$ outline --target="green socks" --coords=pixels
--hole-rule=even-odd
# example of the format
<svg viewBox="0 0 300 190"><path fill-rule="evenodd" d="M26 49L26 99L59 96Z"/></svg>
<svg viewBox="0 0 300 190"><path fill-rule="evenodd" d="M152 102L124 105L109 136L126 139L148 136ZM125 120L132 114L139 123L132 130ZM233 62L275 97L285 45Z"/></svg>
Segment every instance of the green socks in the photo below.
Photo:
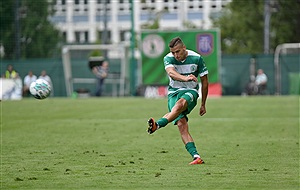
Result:
<svg viewBox="0 0 300 190"><path fill-rule="evenodd" d="M186 149L190 154L193 158L198 157L200 157L199 153L198 153L194 142L188 142L185 146ZM164 127L170 122L165 118L159 118L161 119L157 120L157 125L158 123L159 128Z"/></svg>
<svg viewBox="0 0 300 190"><path fill-rule="evenodd" d="M170 122L165 118L161 118L157 121L157 125L158 124L160 128L163 127L164 127Z"/></svg>
<svg viewBox="0 0 300 190"><path fill-rule="evenodd" d="M195 144L194 142L188 142L185 146L186 150L190 153L192 157L200 157L196 149Z"/></svg>

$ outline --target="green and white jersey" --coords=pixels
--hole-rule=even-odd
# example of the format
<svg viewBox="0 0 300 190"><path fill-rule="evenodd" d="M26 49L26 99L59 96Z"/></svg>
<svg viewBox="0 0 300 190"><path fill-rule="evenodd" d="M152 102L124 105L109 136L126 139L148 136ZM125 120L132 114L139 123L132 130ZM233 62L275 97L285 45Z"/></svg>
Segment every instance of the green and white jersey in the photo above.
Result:
<svg viewBox="0 0 300 190"><path fill-rule="evenodd" d="M208 74L208 71L202 56L195 52L190 50L187 50L188 53L187 58L183 61L177 61L171 52L167 54L164 58L164 63L165 69L169 67L174 67L176 71L182 75L186 75L192 74L197 77L199 76L201 77ZM197 91L198 93L199 86L198 82L191 81L185 82L173 80L170 76L169 78L169 83L168 94L169 94L173 93L179 90L184 90L188 89Z"/></svg>

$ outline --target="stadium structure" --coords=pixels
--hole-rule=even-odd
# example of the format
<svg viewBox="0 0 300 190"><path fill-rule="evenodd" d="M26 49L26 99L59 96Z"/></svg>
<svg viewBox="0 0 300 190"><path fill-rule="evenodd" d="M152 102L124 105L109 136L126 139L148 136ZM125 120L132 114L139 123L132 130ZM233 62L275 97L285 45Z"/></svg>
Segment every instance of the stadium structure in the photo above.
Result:
<svg viewBox="0 0 300 190"><path fill-rule="evenodd" d="M131 34L131 0L55 0L53 6L55 13L51 18L52 21L63 34L66 43L94 43L100 40L102 43L117 44L123 41L129 41ZM192 27L206 30L211 28L212 24L210 18L220 14L220 10L228 4L232 0L133 0L134 29L137 34L143 29L157 21L159 25L159 30L184 30Z"/></svg>

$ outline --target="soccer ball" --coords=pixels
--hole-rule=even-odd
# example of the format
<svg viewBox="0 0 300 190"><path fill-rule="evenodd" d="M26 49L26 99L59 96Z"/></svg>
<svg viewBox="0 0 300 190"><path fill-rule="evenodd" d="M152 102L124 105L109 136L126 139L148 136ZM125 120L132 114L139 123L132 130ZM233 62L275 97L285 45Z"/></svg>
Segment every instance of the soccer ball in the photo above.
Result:
<svg viewBox="0 0 300 190"><path fill-rule="evenodd" d="M50 95L51 91L52 90L50 85L46 80L42 79L37 79L36 81L31 83L30 88L30 90L29 88L31 94L37 99L44 99L48 97Z"/></svg>

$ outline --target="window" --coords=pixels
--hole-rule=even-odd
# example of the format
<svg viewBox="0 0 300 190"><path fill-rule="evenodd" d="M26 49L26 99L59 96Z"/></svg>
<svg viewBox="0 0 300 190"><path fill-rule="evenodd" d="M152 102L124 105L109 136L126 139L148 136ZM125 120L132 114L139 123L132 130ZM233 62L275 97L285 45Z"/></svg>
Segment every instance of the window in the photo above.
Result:
<svg viewBox="0 0 300 190"><path fill-rule="evenodd" d="M78 43L84 43L88 42L88 31L78 31L76 32L75 33L75 41Z"/></svg>
<svg viewBox="0 0 300 190"><path fill-rule="evenodd" d="M197 11L201 11L203 8L203 2L202 0L198 0L196 1L190 0L188 3L188 10L190 10L194 12Z"/></svg>
<svg viewBox="0 0 300 190"><path fill-rule="evenodd" d="M80 32L75 32L75 40L76 42L80 42Z"/></svg>
<svg viewBox="0 0 300 190"><path fill-rule="evenodd" d="M87 34L89 34L86 30L84 33L84 41L87 42L88 42L89 35Z"/></svg>
<svg viewBox="0 0 300 190"><path fill-rule="evenodd" d="M62 34L63 42L66 42L67 40L67 36L66 32L63 32Z"/></svg>
<svg viewBox="0 0 300 190"><path fill-rule="evenodd" d="M130 41L131 36L131 32L128 30L124 30L120 32L120 41Z"/></svg>
<svg viewBox="0 0 300 190"><path fill-rule="evenodd" d="M99 39L101 42L102 43L106 43L104 42L108 43L112 42L111 41L110 38L111 40L111 31L108 30L106 34L106 37L107 38L103 40L104 36L103 36L104 34L105 36L104 31L98 31L98 35ZM104 41L104 40L107 40L105 42Z"/></svg>

